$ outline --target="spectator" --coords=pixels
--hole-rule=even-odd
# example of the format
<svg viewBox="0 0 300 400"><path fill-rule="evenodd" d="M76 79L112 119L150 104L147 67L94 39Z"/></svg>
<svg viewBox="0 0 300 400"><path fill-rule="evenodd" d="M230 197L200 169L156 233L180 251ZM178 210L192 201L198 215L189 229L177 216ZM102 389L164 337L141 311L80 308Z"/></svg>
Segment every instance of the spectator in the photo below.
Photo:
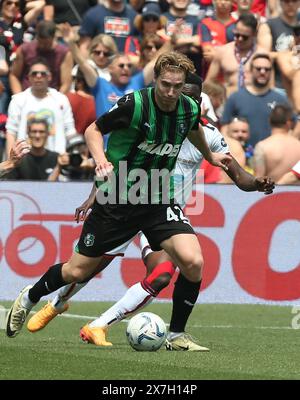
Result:
<svg viewBox="0 0 300 400"><path fill-rule="evenodd" d="M67 137L75 134L74 121L70 104L67 97L53 88L48 88L52 78L49 67L45 61L41 59L37 59L32 64L29 71L29 81L31 86L24 91L13 96L8 108L8 119L6 125L6 149L8 155L14 143L18 139L27 139L27 123L32 118L46 118L49 126L49 134L46 149L60 153L65 152L66 141Z"/></svg>
<svg viewBox="0 0 300 400"><path fill-rule="evenodd" d="M16 94L29 87L28 72L33 60L39 57L45 58L49 64L52 78L50 86L64 93L68 92L70 90L71 82L71 72L73 65L73 61L72 56L67 47L57 43L55 39L55 31L56 27L53 21L41 21L37 24L36 31L36 39L31 42L22 44L18 49L16 53L16 58L13 63L10 74L10 83L13 94Z"/></svg>
<svg viewBox="0 0 300 400"><path fill-rule="evenodd" d="M75 135L68 141L66 150L68 152L58 156L56 165L52 173L49 177L49 181L60 181L83 180L93 180L94 176L95 165L94 160L90 157L87 145L86 144L83 135Z"/></svg>
<svg viewBox="0 0 300 400"><path fill-rule="evenodd" d="M126 38L136 33L133 26L134 19L137 14L135 10L123 0L116 1L114 0L106 0L105 5L99 4L91 8L84 14L81 26L79 32L81 38L80 43L80 49L84 57L87 57L88 53L88 48L92 38L101 33L109 35L115 39L119 51L124 53L125 49Z"/></svg>
<svg viewBox="0 0 300 400"><path fill-rule="evenodd" d="M154 33L152 34L146 34L143 39L141 43L139 60L137 66L139 70L141 70L155 57L156 53L162 46L164 42L163 41L161 37Z"/></svg>
<svg viewBox="0 0 300 400"><path fill-rule="evenodd" d="M109 110L118 100L122 96L135 90L137 90L149 85L153 79L153 68L156 60L159 55L171 48L170 41L166 42L156 53L154 58L144 67L144 69L135 75L133 75L133 66L127 54L120 53L111 58L109 68L111 78L110 82L98 76L96 72L87 61L80 51L76 43L76 39L72 30L65 30L64 35L64 39L69 45L75 60L78 64L85 77L86 81L91 89L96 101L96 114L98 118L100 116L105 112Z"/></svg>
<svg viewBox="0 0 300 400"><path fill-rule="evenodd" d="M111 77L108 67L110 61L110 57L116 55L118 51L115 41L111 36L104 34L99 34L93 38L90 44L89 49L89 57L87 60L97 73L98 76L110 81ZM65 25L62 31L64 37L64 32L68 32L70 28L70 25ZM73 69L73 74L75 74L78 68L77 64Z"/></svg>
<svg viewBox="0 0 300 400"><path fill-rule="evenodd" d="M146 35L151 34L155 34L159 31L165 28L167 20L165 16L161 15L161 11L159 5L151 2L146 4L143 8L141 13L136 16L134 20L134 25L139 34L138 36L129 36L126 41L124 52L137 57L139 53L140 49L140 43Z"/></svg>
<svg viewBox="0 0 300 400"><path fill-rule="evenodd" d="M189 15L187 11L191 0L169 0L170 7L168 12L164 13L164 15L167 19L167 24L165 29L165 33L169 38L174 34L176 34L176 45L175 49L187 55L194 63L197 72L201 77L203 68L202 47L208 45L211 41L211 36L207 27L201 23L199 23L197 16Z"/></svg>
<svg viewBox="0 0 300 400"><path fill-rule="evenodd" d="M40 15L41 15L45 5L45 0L20 0L20 10L24 21L28 28L31 24L35 24Z"/></svg>
<svg viewBox="0 0 300 400"><path fill-rule="evenodd" d="M233 0L214 0L213 3L215 8L214 15L210 17L206 17L200 21L201 23L207 26L210 32L212 38L211 42L213 46L220 46L225 44L233 40L232 30L228 29L232 26L234 26L237 19L231 15L232 5Z"/></svg>
<svg viewBox="0 0 300 400"><path fill-rule="evenodd" d="M282 185L280 184L287 185L300 185L300 161L298 161L293 167L290 171L283 175L276 183Z"/></svg>
<svg viewBox="0 0 300 400"><path fill-rule="evenodd" d="M234 117L244 117L249 122L250 130L250 136L249 143L253 146L259 141L269 136L271 132L269 120L269 116L273 108L278 104L287 104L286 98L270 88L271 75L272 71L272 62L270 56L264 53L256 53L252 59L250 64L251 82L230 96L225 104L224 112L221 121L222 127L221 129L223 134L226 133L227 126Z"/></svg>
<svg viewBox="0 0 300 400"><path fill-rule="evenodd" d="M276 182L278 180L293 167L300 158L300 141L291 135L289 134L293 123L293 115L292 110L290 107L283 105L277 105L272 111L270 115L271 136L257 143L254 150L254 170L256 175L267 175Z"/></svg>
<svg viewBox="0 0 300 400"><path fill-rule="evenodd" d="M6 179L15 180L47 180L57 164L58 153L46 149L46 145L49 134L49 127L46 119L40 119L34 118L29 120L27 126L27 135L31 146L29 154L25 157L13 171L6 176Z"/></svg>
<svg viewBox="0 0 300 400"><path fill-rule="evenodd" d="M87 84L83 74L79 68L74 77L74 87L75 91L67 93L66 97L67 96L69 100L73 113L76 131L79 133L84 134L85 130L96 118L95 100L93 96L91 95L89 86Z"/></svg>
<svg viewBox="0 0 300 400"><path fill-rule="evenodd" d="M277 66L277 55L282 51L290 49L293 43L293 27L297 24L299 16L298 15L298 11L300 4L300 0L280 0L281 11L278 17L269 19L266 23L260 25L257 38L258 44L266 50L270 52L275 62L275 87L283 94L285 94L280 72Z"/></svg>
<svg viewBox="0 0 300 400"><path fill-rule="evenodd" d="M7 113L7 108L11 95L11 91L9 83L9 67L16 54L16 50L21 44L23 39L24 29L20 12L20 4L19 0L2 0L0 4L0 58L1 62L0 75L0 90L1 94L0 101L0 113Z"/></svg>
<svg viewBox="0 0 300 400"><path fill-rule="evenodd" d="M8 74L9 68L6 59L5 49L4 47L0 45L0 113L2 114L6 114L10 96L10 92L8 87L7 84Z"/></svg>
<svg viewBox="0 0 300 400"><path fill-rule="evenodd" d="M142 12L142 8L143 8L146 2L145 0L129 0L129 3L134 10L138 13L141 13Z"/></svg>
<svg viewBox="0 0 300 400"><path fill-rule="evenodd" d="M266 22L266 18L260 13L257 13L252 11L252 7L254 2L254 0L236 0L238 1L232 3L236 3L236 10L235 10L231 13L232 17L236 19L236 20L242 15L248 14L251 13L254 15L257 20L258 24L265 22Z"/></svg>
<svg viewBox="0 0 300 400"><path fill-rule="evenodd" d="M240 17L237 22L234 34L234 42L226 43L228 44L216 48L214 57L205 79L215 81L220 79L220 74L222 74L224 78L224 82L226 89L227 97L240 88L244 87L247 80L247 74L251 60L256 51L265 51L261 48L257 47L256 42L256 35L257 21L253 15L247 14Z"/></svg>
<svg viewBox="0 0 300 400"><path fill-rule="evenodd" d="M265 17L268 12L269 16L273 17L277 16L278 10L278 5L279 1L277 0L237 0L233 2L234 10L239 7L239 3L251 3L249 11L254 14L257 15L261 15L259 16Z"/></svg>
<svg viewBox="0 0 300 400"><path fill-rule="evenodd" d="M235 117L228 126L227 133L228 137L232 138L238 141L241 145L243 149L245 157L244 168L248 173L254 174L253 163L253 153L254 149L249 143L250 134L250 130L248 121L244 118L240 117Z"/></svg>
<svg viewBox="0 0 300 400"><path fill-rule="evenodd" d="M296 75L298 75L300 68L300 24L299 24L293 28L294 39L293 46L289 49L285 51L282 51L277 54L277 63L281 76L283 85L286 90L288 97L296 110L300 112L300 99L298 91L299 87L297 85L297 79Z"/></svg>
<svg viewBox="0 0 300 400"><path fill-rule="evenodd" d="M219 125L219 120L223 112L224 103L226 98L226 91L224 85L218 82L210 81L205 81L203 84L203 91L201 95L204 94L208 96L210 103L211 101L213 115L210 114L208 105L204 97L202 99L202 105L201 103L202 110L202 114L207 116L215 122L215 124Z"/></svg>
<svg viewBox="0 0 300 400"><path fill-rule="evenodd" d="M56 34L58 38L62 38L61 29L61 24L68 22L77 34L78 31L82 21L82 17L89 9L97 4L97 0L74 0L70 1L52 0L46 0L46 5L44 8L44 19L47 21L54 21L56 25Z"/></svg>

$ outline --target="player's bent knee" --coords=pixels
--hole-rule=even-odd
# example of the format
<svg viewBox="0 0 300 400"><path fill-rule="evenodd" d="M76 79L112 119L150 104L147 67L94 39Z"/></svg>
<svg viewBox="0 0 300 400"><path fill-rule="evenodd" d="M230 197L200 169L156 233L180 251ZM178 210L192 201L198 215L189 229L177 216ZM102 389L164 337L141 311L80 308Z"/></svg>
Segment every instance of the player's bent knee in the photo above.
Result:
<svg viewBox="0 0 300 400"><path fill-rule="evenodd" d="M182 272L186 277L189 280L194 282L198 282L202 279L203 263L203 259L202 255L197 255L187 260L185 260L185 262L182 268L181 267Z"/></svg>

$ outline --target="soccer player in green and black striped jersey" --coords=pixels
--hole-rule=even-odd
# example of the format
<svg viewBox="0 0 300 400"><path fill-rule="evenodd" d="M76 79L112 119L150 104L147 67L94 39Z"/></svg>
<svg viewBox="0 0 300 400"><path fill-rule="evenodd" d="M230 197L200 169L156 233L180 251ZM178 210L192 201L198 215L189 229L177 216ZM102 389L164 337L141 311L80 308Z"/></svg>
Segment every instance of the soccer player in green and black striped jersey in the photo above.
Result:
<svg viewBox="0 0 300 400"><path fill-rule="evenodd" d="M132 189L130 175L143 172L148 176L153 169L172 171L183 140L187 137L202 153L205 158L214 165L225 168L231 157L220 153L212 153L209 149L202 129L199 124L199 107L196 101L181 94L187 73L194 70L192 62L184 55L174 52L161 54L154 66L155 88L143 90L123 97L110 111L88 127L85 134L87 144L96 164L96 172L101 179L110 178L114 169L118 178L126 168L127 183L125 187L125 192ZM179 205L173 202L172 193L167 203L145 203L144 200L137 204L121 201L117 196L114 202L99 202L99 196L83 226L82 232L76 250L68 262L56 264L49 269L33 287L29 286L23 289L14 303L8 315L6 332L9 337L15 337L20 331L31 308L44 296L71 282L84 282L95 272L105 253L124 243L141 231L145 234L153 251L164 249L176 263L185 277L199 292L203 263L203 258L197 237ZM82 334L89 341L96 344L100 341L97 329L86 325ZM110 132L107 155L104 151L102 135ZM143 184L139 191L145 190L148 186Z"/></svg>

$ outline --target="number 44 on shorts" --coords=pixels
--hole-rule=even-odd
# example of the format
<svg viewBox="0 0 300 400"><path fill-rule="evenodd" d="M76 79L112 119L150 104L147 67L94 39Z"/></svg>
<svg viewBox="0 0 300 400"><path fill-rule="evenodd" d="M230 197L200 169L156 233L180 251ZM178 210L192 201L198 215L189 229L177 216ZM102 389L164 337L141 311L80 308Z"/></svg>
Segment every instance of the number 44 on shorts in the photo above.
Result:
<svg viewBox="0 0 300 400"><path fill-rule="evenodd" d="M181 221L190 225L189 219L183 214L183 212L180 207L175 205L175 206L167 208L167 221L177 221L175 222Z"/></svg>

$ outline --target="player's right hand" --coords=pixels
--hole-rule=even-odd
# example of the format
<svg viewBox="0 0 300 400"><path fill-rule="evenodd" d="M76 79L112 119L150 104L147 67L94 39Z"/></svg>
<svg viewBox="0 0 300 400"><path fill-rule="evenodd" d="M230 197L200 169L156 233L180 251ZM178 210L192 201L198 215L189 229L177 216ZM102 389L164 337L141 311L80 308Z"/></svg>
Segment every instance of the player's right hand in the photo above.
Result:
<svg viewBox="0 0 300 400"><path fill-rule="evenodd" d="M81 205L75 210L75 220L78 224L81 221L85 220L86 217L88 213L92 207L94 201L93 200L89 198Z"/></svg>

